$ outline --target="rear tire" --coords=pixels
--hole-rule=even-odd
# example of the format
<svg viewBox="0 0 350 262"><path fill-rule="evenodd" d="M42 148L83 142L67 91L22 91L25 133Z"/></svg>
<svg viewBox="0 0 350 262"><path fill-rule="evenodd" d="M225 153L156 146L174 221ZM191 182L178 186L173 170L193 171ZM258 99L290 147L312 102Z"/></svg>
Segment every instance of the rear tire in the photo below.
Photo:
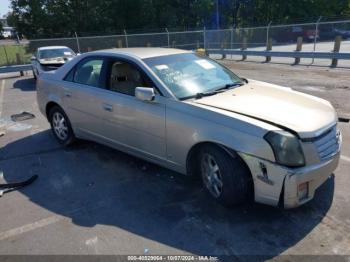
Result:
<svg viewBox="0 0 350 262"><path fill-rule="evenodd" d="M67 116L63 110L59 107L57 106L53 106L49 112L49 121L51 125L51 129L55 137L60 144L67 146L71 144L75 141L75 136L69 120Z"/></svg>
<svg viewBox="0 0 350 262"><path fill-rule="evenodd" d="M223 149L217 146L211 145L207 145L202 148L199 159L200 164L199 168L203 183L204 186L210 195L220 203L225 206L231 206L240 204L245 202L252 196L253 190L253 184L250 172L248 168L240 157L235 153L229 154Z"/></svg>

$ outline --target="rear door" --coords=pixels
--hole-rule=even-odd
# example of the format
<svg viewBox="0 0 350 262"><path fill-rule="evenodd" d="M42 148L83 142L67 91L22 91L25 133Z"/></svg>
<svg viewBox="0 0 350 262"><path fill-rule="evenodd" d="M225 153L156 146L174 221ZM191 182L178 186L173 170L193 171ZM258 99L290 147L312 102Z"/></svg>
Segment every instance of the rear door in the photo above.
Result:
<svg viewBox="0 0 350 262"><path fill-rule="evenodd" d="M64 79L63 96L63 102L64 108L74 128L76 133L86 136L98 136L102 133L101 124L104 112L103 102L103 98L105 94L103 78L101 77L105 69L105 58L96 56L97 57L89 57L84 59L77 64Z"/></svg>

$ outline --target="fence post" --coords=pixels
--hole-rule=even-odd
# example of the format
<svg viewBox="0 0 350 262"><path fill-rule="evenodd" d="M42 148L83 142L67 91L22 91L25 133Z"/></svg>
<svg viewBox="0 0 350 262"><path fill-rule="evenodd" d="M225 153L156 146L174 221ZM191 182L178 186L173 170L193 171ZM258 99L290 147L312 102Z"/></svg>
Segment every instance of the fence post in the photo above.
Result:
<svg viewBox="0 0 350 262"><path fill-rule="evenodd" d="M322 18L322 16L320 16L316 22L314 36L314 41L313 52L317 51L316 50L317 38L318 34L318 30L319 24ZM314 62L314 56L312 59L312 65Z"/></svg>
<svg viewBox="0 0 350 262"><path fill-rule="evenodd" d="M269 44L269 35L270 27L272 23L272 21L270 21L267 27L266 36L266 51L268 51L267 48Z"/></svg>
<svg viewBox="0 0 350 262"><path fill-rule="evenodd" d="M124 32L125 38L126 46L128 49L128 42L127 33L125 29L124 28Z"/></svg>
<svg viewBox="0 0 350 262"><path fill-rule="evenodd" d="M297 39L297 46L295 51L298 52L300 52L302 50L303 38L304 37L299 36ZM298 65L299 64L301 59L299 58L301 57L296 57L295 60L294 65Z"/></svg>
<svg viewBox="0 0 350 262"><path fill-rule="evenodd" d="M333 52L336 53L338 53L340 50L341 42L342 40L342 36L338 35L335 39L334 48ZM336 67L338 63L338 59L334 58L333 57L331 67Z"/></svg>
<svg viewBox="0 0 350 262"><path fill-rule="evenodd" d="M80 47L79 40L78 36L76 32L74 32L75 34L77 45L78 53L82 53L80 51Z"/></svg>
<svg viewBox="0 0 350 262"><path fill-rule="evenodd" d="M167 32L167 36L168 48L170 48L170 37L169 32L167 28L165 28L166 32Z"/></svg>
<svg viewBox="0 0 350 262"><path fill-rule="evenodd" d="M4 52L6 57L7 65L9 65L10 64L8 59L7 50L6 52L6 47L7 46L3 45Z"/></svg>
<svg viewBox="0 0 350 262"><path fill-rule="evenodd" d="M271 51L272 49L272 38L269 38L267 43L266 50L267 51ZM266 56L266 58L265 62L270 62L271 60L271 56Z"/></svg>
<svg viewBox="0 0 350 262"><path fill-rule="evenodd" d="M247 38L248 37L244 36L242 42L241 50L243 51L247 49ZM243 54L242 56L242 60L246 60L247 56L248 55Z"/></svg>
<svg viewBox="0 0 350 262"><path fill-rule="evenodd" d="M272 21L270 21L267 27L266 32L266 51L271 51L272 49L272 39L270 39L269 35L270 27L272 23ZM270 56L266 56L265 62L269 62L271 61L271 57Z"/></svg>
<svg viewBox="0 0 350 262"><path fill-rule="evenodd" d="M20 40L17 32L16 35L16 39L18 44L20 44Z"/></svg>
<svg viewBox="0 0 350 262"><path fill-rule="evenodd" d="M224 41L222 44L221 42L221 50L224 51L226 45ZM222 55L222 59L225 59L226 58L226 54L223 53Z"/></svg>
<svg viewBox="0 0 350 262"><path fill-rule="evenodd" d="M17 65L21 65L22 64L21 60L20 55L19 53L16 53L16 63ZM20 71L20 75L23 76L24 76L24 75L23 71Z"/></svg>

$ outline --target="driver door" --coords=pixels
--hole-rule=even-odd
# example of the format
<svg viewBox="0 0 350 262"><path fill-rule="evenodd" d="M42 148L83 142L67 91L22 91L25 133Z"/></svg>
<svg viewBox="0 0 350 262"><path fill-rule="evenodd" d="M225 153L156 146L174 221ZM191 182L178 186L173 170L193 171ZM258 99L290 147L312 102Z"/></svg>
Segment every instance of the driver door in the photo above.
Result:
<svg viewBox="0 0 350 262"><path fill-rule="evenodd" d="M104 136L110 141L130 151L140 154L148 158L158 160L164 160L166 156L165 127L165 107L164 98L157 94L155 100L151 102L140 101L135 96L135 87L153 87L153 85L144 72L136 65L124 59L122 60L112 58L107 62L106 85L106 91L108 95L104 96L103 104L105 105L103 120L104 124Z"/></svg>

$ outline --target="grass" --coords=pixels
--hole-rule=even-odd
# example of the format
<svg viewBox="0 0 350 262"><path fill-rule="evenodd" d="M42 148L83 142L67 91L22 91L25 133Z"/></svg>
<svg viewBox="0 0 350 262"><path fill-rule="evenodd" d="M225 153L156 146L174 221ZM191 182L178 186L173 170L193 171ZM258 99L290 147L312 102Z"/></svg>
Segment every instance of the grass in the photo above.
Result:
<svg viewBox="0 0 350 262"><path fill-rule="evenodd" d="M13 65L22 64L26 64L30 63L30 59L32 54L28 53L27 52L25 46L21 45L0 45L0 66ZM16 54L19 54L19 61L17 61L17 57Z"/></svg>

